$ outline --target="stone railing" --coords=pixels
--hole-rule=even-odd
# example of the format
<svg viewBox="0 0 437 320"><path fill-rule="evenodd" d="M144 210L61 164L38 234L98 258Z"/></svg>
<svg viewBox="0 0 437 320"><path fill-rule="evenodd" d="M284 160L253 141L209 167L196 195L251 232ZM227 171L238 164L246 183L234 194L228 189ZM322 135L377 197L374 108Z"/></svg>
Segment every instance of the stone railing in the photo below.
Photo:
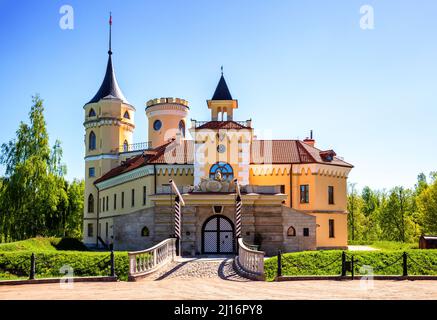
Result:
<svg viewBox="0 0 437 320"><path fill-rule="evenodd" d="M152 145L151 141L147 142L143 142L131 144L126 144L119 146L119 150L118 150L120 153L129 152L139 151L148 150L152 149Z"/></svg>
<svg viewBox="0 0 437 320"><path fill-rule="evenodd" d="M129 259L129 272L128 281L134 281L139 278L146 276L156 271L168 263L174 260L176 253L176 238L169 238L148 249L142 251L130 252L128 253Z"/></svg>
<svg viewBox="0 0 437 320"><path fill-rule="evenodd" d="M264 265L264 260L265 252L261 251L254 250L250 248L244 243L242 238L238 238L238 256L234 260L234 264L236 272L242 276L254 280L265 280Z"/></svg>

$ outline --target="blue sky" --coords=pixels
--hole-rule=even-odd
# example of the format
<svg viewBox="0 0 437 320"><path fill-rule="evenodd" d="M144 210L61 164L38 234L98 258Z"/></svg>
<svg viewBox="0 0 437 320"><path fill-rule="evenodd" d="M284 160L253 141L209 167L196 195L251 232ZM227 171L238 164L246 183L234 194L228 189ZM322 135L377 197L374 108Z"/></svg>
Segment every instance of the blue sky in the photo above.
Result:
<svg viewBox="0 0 437 320"><path fill-rule="evenodd" d="M79 1L44 1L0 0L0 95L2 99L0 109L5 118L0 129L1 143L12 139L21 119L26 121L33 93L39 93L45 101L47 123L52 144L57 137L62 141L69 179L84 177L83 105L94 96L102 81L107 60L108 12L113 11L113 58L118 80L124 94L137 109L134 142L147 141L147 124L144 110L145 102L151 98L173 96L187 99L191 105L190 118L201 120L210 119L205 100L211 97L220 76L220 66L224 65L225 76L233 96L239 100L239 108L234 117L238 120L253 119L254 128L272 130L274 138L305 138L313 128L318 148L333 149L347 161L355 165L349 180L360 187L389 188L396 185L413 186L418 173L437 170L437 34L437 1L384 0L338 1L247 0ZM74 8L74 30L63 30L59 27L60 7L67 4ZM375 29L367 30L360 29L361 5L373 5L375 16Z"/></svg>

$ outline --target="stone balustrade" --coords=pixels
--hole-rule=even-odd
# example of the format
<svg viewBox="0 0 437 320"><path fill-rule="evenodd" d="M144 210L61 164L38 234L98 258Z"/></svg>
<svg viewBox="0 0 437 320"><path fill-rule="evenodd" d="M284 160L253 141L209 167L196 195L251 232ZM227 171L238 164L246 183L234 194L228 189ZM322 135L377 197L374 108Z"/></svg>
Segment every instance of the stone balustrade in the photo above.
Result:
<svg viewBox="0 0 437 320"><path fill-rule="evenodd" d="M265 252L255 250L250 248L244 243L242 238L238 238L238 256L234 259L235 264L235 268L237 272L242 276L254 280L265 280L264 265L264 260Z"/></svg>
<svg viewBox="0 0 437 320"><path fill-rule="evenodd" d="M130 252L128 253L129 259L129 281L134 281L139 278L146 276L156 271L168 263L173 261L176 254L176 238L169 238L148 249L140 251Z"/></svg>

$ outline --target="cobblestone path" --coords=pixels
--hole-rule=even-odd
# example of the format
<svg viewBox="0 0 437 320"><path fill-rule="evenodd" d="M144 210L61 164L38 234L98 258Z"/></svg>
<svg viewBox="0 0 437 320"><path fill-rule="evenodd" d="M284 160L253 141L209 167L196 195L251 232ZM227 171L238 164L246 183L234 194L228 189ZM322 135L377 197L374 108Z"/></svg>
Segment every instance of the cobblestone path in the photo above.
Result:
<svg viewBox="0 0 437 320"><path fill-rule="evenodd" d="M250 281L244 278L243 278L236 274L232 266L233 262L233 258L219 259L192 259L182 258L169 264L148 277L144 280L160 280L176 278L182 279L201 278L220 279L234 281Z"/></svg>

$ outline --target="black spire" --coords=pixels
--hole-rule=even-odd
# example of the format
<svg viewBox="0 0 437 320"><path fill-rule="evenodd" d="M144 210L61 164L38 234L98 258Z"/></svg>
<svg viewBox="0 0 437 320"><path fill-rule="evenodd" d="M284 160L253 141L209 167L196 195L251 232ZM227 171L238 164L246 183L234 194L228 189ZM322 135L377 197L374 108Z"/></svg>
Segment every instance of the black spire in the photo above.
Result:
<svg viewBox="0 0 437 320"><path fill-rule="evenodd" d="M223 74L223 65L221 68L221 77L215 91L213 96L211 100L233 100L225 80Z"/></svg>
<svg viewBox="0 0 437 320"><path fill-rule="evenodd" d="M116 98L121 100L125 103L128 103L122 92L118 85L115 74L112 62L112 51L111 47L112 29L112 14L110 14L109 25L109 42L108 59L106 71L103 81L97 93L88 103L93 103L97 102L106 97L111 98Z"/></svg>

